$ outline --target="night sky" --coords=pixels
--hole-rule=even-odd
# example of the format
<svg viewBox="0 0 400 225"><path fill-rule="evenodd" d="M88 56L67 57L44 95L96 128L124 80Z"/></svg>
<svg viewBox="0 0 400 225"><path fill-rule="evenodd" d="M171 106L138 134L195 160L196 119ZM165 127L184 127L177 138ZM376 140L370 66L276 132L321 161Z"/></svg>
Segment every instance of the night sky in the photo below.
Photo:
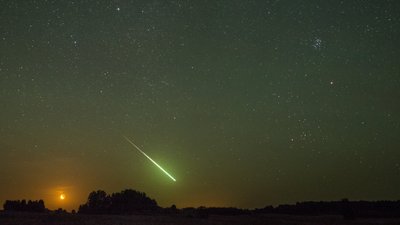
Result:
<svg viewBox="0 0 400 225"><path fill-rule="evenodd" d="M309 200L338 200L345 198L356 200L400 199L400 0L339 1L313 0L308 1L178 0L107 1L1 0L0 8L0 204L7 199L43 199L49 209L59 208L74 209L86 201L89 192L100 189L110 193L130 188L144 192L163 206L230 206L251 208ZM126 136L176 178L174 182L122 137ZM65 194L65 200L59 200L60 194Z"/></svg>

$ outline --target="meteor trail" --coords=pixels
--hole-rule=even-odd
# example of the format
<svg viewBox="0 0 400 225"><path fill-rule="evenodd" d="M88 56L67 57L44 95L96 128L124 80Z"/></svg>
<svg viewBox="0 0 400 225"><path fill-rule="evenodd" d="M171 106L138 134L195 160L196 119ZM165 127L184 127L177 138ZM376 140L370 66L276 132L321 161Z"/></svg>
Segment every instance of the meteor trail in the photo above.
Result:
<svg viewBox="0 0 400 225"><path fill-rule="evenodd" d="M126 136L122 136L131 144L139 151L145 156L154 164L170 178L175 182L176 182L176 179L165 170L152 159L145 153L135 144L128 138Z"/></svg>

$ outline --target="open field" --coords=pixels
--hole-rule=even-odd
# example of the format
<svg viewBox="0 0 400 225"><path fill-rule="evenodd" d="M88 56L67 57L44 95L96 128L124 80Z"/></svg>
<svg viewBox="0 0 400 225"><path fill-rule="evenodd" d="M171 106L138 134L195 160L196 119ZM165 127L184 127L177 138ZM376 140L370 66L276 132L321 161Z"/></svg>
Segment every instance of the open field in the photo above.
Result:
<svg viewBox="0 0 400 225"><path fill-rule="evenodd" d="M334 224L340 225L351 224L382 225L387 224L393 225L400 224L400 218L388 219L366 219L362 218L349 221L344 220L339 216L299 216L277 215L253 215L231 216L211 216L208 218L191 218L180 216L174 216L158 215L154 216L138 215L127 216L105 215L83 215L61 214L40 214L18 213L0 213L0 224L3 225L59 225L124 225L132 224L137 225L167 225L171 224L186 225L223 225L227 224L236 225L259 225L263 224L268 225L325 225Z"/></svg>

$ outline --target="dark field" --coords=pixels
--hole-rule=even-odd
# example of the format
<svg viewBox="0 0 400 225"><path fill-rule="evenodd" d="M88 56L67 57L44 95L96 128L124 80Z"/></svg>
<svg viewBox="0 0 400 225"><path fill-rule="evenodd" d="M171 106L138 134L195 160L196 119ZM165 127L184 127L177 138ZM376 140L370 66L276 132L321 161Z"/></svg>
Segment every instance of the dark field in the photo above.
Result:
<svg viewBox="0 0 400 225"><path fill-rule="evenodd" d="M305 225L346 224L363 224L378 225L387 224L393 225L400 224L400 218L388 219L362 218L348 221L339 216L299 216L277 215L254 215L232 216L211 216L208 218L192 218L181 216L171 216L159 215L155 216L137 215L128 216L102 215L87 215L55 214L40 214L18 213L0 213L0 225L39 225L43 224L66 225L74 224L85 225L123 225L127 224L144 225L164 225L168 224L191 225L204 225L209 224L222 225L226 224L241 225L256 225L260 224L273 225Z"/></svg>

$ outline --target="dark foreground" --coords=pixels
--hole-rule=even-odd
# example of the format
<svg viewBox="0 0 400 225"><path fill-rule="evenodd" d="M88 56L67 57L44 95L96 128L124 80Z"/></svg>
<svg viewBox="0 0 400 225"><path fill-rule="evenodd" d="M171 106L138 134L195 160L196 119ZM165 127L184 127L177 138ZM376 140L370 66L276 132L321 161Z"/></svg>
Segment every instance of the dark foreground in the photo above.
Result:
<svg viewBox="0 0 400 225"><path fill-rule="evenodd" d="M123 225L131 224L140 225L166 225L170 224L187 225L208 225L206 224L221 225L229 224L236 225L257 225L261 224L270 225L316 225L339 224L337 225L353 224L382 225L387 224L393 225L400 224L400 218L390 218L380 219L370 218L368 219L362 218L351 220L345 220L340 216L300 216L278 215L252 215L230 216L211 216L208 218L192 218L181 216L171 216L163 215L151 216L139 215L127 216L105 215L83 215L61 214L46 214L12 213L8 213L0 212L0 225L43 225L47 224L54 225Z"/></svg>

